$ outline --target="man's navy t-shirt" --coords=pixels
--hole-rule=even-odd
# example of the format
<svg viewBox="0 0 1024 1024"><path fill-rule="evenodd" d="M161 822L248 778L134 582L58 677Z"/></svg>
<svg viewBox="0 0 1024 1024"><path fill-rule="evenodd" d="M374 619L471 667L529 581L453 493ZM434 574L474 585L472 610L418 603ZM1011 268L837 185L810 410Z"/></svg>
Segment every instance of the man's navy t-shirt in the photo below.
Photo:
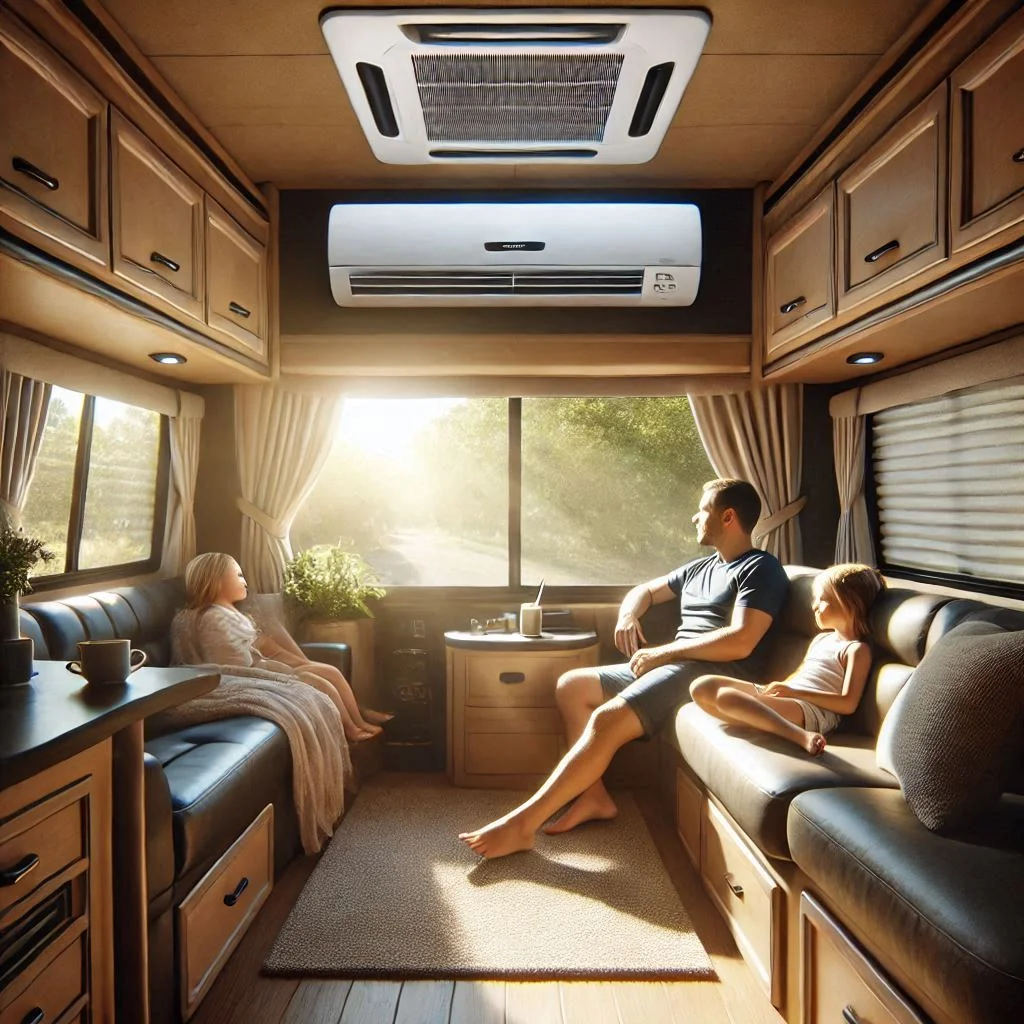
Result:
<svg viewBox="0 0 1024 1024"><path fill-rule="evenodd" d="M770 639L788 591L788 578L781 564L772 554L756 549L752 549L730 562L724 562L717 553L681 566L667 577L668 586L680 597L680 622L675 639L691 638L730 625L735 607L744 607L759 610L771 616L774 622L749 657L738 662L755 679L761 678L770 646Z"/></svg>

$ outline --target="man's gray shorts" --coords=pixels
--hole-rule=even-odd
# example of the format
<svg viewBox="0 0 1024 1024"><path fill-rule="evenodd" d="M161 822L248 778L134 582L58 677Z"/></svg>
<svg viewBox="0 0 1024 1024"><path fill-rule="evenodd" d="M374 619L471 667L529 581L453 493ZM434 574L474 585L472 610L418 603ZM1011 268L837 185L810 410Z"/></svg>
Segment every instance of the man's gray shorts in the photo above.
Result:
<svg viewBox="0 0 1024 1024"><path fill-rule="evenodd" d="M679 706L690 701L689 687L694 680L704 675L722 675L752 681L748 672L739 664L702 661L684 661L658 667L635 679L628 663L596 668L606 700L616 696L622 698L640 719L646 737L654 735Z"/></svg>

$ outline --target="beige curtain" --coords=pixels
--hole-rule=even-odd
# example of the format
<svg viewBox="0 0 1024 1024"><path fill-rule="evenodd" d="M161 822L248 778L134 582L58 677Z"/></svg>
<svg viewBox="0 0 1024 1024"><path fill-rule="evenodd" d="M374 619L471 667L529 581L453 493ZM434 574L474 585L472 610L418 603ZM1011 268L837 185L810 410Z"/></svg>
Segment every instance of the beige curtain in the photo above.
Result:
<svg viewBox="0 0 1024 1024"><path fill-rule="evenodd" d="M869 521L865 492L866 449L866 417L858 411L858 391L839 396L841 401L832 403L834 464L840 504L840 511L835 550L835 562L860 562L872 565L877 564Z"/></svg>
<svg viewBox="0 0 1024 1024"><path fill-rule="evenodd" d="M14 526L21 526L21 512L24 506L41 444L52 385L3 369L0 372L2 390L0 412L0 450L0 505Z"/></svg>
<svg viewBox="0 0 1024 1024"><path fill-rule="evenodd" d="M690 395L689 400L700 436L712 465L719 476L745 479L755 487L763 501L763 515L754 531L755 542L785 563L799 563L802 558L802 543L797 515L807 500L799 495L802 464L802 386L798 384L768 387L736 393L713 395Z"/></svg>
<svg viewBox="0 0 1024 1024"><path fill-rule="evenodd" d="M241 561L249 583L255 592L273 592L281 589L284 563L293 555L288 536L293 519L324 468L332 443L342 400L335 396L287 391L270 385L238 385L235 389L235 431L241 495L237 503L243 514L241 534Z"/></svg>
<svg viewBox="0 0 1024 1024"><path fill-rule="evenodd" d="M201 428L205 407L203 400L194 394L179 392L177 414L169 418L170 460L171 475L161 569L162 574L169 576L181 575L189 561L196 553L195 494L199 457Z"/></svg>

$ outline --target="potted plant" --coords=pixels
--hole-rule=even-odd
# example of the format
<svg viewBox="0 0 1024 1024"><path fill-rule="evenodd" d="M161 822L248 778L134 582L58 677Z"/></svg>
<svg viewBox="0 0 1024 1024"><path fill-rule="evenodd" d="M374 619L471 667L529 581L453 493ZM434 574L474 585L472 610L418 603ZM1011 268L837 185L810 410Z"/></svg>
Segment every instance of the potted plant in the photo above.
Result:
<svg viewBox="0 0 1024 1024"><path fill-rule="evenodd" d="M31 639L20 636L19 594L30 592L29 573L40 561L47 562L53 559L53 553L46 549L43 541L25 535L22 529L16 529L5 514L0 513L0 682L9 683L26 682L32 675L33 648Z"/></svg>
<svg viewBox="0 0 1024 1024"><path fill-rule="evenodd" d="M304 641L347 643L352 653L352 678L350 682L360 702L373 702L375 686L373 613L368 603L386 596L374 571L363 558L340 544L315 546L298 553L285 565L283 591L289 617L298 625Z"/></svg>

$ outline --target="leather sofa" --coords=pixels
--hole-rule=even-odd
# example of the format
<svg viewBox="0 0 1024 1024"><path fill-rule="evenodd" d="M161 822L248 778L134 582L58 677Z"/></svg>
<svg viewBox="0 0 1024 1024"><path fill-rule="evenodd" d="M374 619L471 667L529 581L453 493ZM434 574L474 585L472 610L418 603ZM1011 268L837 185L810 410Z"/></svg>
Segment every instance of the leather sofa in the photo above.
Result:
<svg viewBox="0 0 1024 1024"><path fill-rule="evenodd" d="M292 794L290 747L281 728L258 717L242 716L176 729L164 727L158 716L146 722L145 754L150 996L152 1024L164 1024L177 1019L178 991L174 910L268 803L274 804L274 862L277 876L301 849ZM22 604L21 635L33 638L36 659L68 661L77 657L77 642L89 639L127 638L146 653L148 665L168 665L170 624L175 612L185 604L182 580L168 579L57 600ZM348 675L350 655L345 644L305 645L314 660L331 661Z"/></svg>
<svg viewBox="0 0 1024 1024"><path fill-rule="evenodd" d="M837 923L845 940L909 1002L920 1017L941 1024L991 1024L1017 1018L1024 999L1024 771L1020 771L994 813L971 830L951 838L928 831L909 809L895 778L875 765L875 746L881 722L913 670L941 636L966 619L982 619L1012 630L1024 630L1024 612L979 601L938 596L904 586L889 588L872 612L873 668L858 711L844 720L819 759L812 758L784 740L720 722L691 703L683 706L663 734L668 764L684 776L665 775L684 790L676 799L681 837L696 826L685 818L700 793L702 840L688 844L713 898L723 910L744 953L758 949L759 936L744 935L743 908L730 921L730 892L716 898L713 821L725 820L786 901L775 916L767 986L790 1021L798 1018L800 1002L815 998L810 962L794 963L807 955L807 925L798 914L802 892L808 892ZM810 603L814 569L786 567L792 583L775 642L769 679L783 679L800 661L816 629ZM1024 741L1014 759L1024 769Z"/></svg>

